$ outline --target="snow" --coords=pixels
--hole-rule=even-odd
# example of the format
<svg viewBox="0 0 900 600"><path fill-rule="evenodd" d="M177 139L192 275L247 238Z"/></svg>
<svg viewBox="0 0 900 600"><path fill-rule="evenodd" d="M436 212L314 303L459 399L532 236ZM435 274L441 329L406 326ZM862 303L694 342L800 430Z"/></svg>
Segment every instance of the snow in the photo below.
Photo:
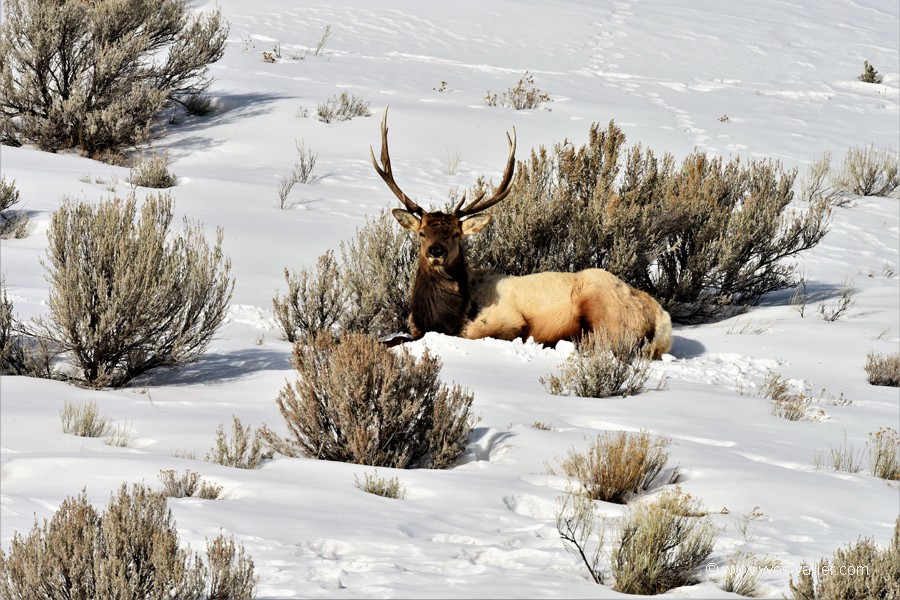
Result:
<svg viewBox="0 0 900 600"><path fill-rule="evenodd" d="M197 550L221 531L234 535L257 564L260 598L324 597L619 597L609 587L598 587L563 547L555 528L556 503L566 483L547 472L570 448L583 449L598 432L643 430L671 438L671 462L683 473L682 489L701 499L722 531L711 560L722 570L667 597L716 598L728 556L739 549L781 560L782 568L764 572L762 595L781 598L802 561L813 562L863 535L887 545L900 507L900 488L870 475L815 470L813 456L848 442L859 449L879 427L900 428L899 390L868 385L863 368L867 352L896 353L900 344L900 279L882 274L887 263L900 273L900 203L897 198L860 198L834 212L831 230L818 247L796 258L811 295L804 316L790 306L791 289L768 296L759 307L720 322L676 328L672 354L653 364L650 391L634 397L599 399L550 396L537 380L564 360L572 345L547 349L532 343L458 339L432 334L408 346L418 354L426 346L444 362L442 377L472 390L479 420L461 463L446 471L378 469L378 476L400 478L407 498L394 501L361 492L353 483L373 468L280 456L253 471L204 462L220 423L284 428L274 398L294 373L289 366L290 344L281 340L270 309L276 291L285 291L283 271L313 265L319 255L351 238L367 217L396 203L369 163L369 146L380 143L379 119L389 104L393 168L403 190L422 203L442 204L451 188L470 186L478 176L499 177L506 154L505 133L516 127L520 160L539 145L585 141L590 123L615 120L632 143L682 158L695 149L728 157L775 159L791 170L829 150L838 162L852 145L900 146L900 7L894 2L721 2L496 0L437 3L338 1L310 6L275 0L219 0L231 28L227 53L212 69L218 114L171 124L152 148L167 153L180 184L172 190L177 212L202 222L210 235L222 226L237 282L227 323L201 361L178 372L158 371L124 389L93 391L58 382L12 377L0 379L0 546L84 488L98 506L124 481L157 485L160 469L192 470L224 488L222 500L169 500L183 540ZM28 238L2 241L2 273L20 319L47 314L48 287L41 264L50 216L65 196L93 200L111 195L102 180L117 176L116 194L128 194L127 170L68 154L2 147L2 173L15 181L31 219ZM125 449L62 433L58 413L65 401L96 401L104 415L133 429ZM824 418L792 423L771 415L757 388L771 370L818 398ZM486 106L483 96L513 87L526 70L555 101L527 112ZM371 101L372 117L330 124L297 115L346 90ZM277 178L290 172L297 139L318 153L315 182L294 186L288 211L277 208ZM844 282L851 282L857 303L843 319L825 323L815 307L834 303ZM291 57L315 44L329 23L335 34L321 56ZM882 85L857 81L866 59L885 76ZM756 507L763 513L742 536L737 522ZM277 40L283 57L272 64L261 61ZM448 176L448 154L460 154L460 169ZM603 515L619 516L623 507L602 503ZM842 394L852 405L828 404Z"/></svg>

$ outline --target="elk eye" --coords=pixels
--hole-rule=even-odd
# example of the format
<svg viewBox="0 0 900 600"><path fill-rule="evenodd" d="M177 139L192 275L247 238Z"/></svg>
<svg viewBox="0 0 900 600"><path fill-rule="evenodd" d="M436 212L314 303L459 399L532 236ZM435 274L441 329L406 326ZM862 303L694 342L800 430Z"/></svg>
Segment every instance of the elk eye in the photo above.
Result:
<svg viewBox="0 0 900 600"><path fill-rule="evenodd" d="M425 234L423 232L419 232L419 237L424 238L425 238Z"/></svg>

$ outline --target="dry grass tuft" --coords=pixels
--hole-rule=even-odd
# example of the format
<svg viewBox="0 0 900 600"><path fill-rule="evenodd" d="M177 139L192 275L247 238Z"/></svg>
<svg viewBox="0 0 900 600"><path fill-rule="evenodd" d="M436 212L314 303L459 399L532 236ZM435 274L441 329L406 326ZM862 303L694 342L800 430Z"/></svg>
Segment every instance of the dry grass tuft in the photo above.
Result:
<svg viewBox="0 0 900 600"><path fill-rule="evenodd" d="M585 452L577 452L571 448L568 456L558 464L563 474L577 483L576 489L592 500L620 503L625 503L632 495L648 490L666 466L669 455L666 449L670 442L667 438L653 438L646 430L638 433L608 432L598 435Z"/></svg>
<svg viewBox="0 0 900 600"><path fill-rule="evenodd" d="M65 400L63 407L59 412L62 424L63 432L81 437L101 437L111 432L111 426L109 419L100 414L96 401L89 401L79 405Z"/></svg>
<svg viewBox="0 0 900 600"><path fill-rule="evenodd" d="M769 400L769 412L773 415L792 421L807 420L817 420L823 416L825 411L812 407L813 399L803 392L794 392L792 385L778 374L770 372L766 377L762 384L758 395Z"/></svg>
<svg viewBox="0 0 900 600"><path fill-rule="evenodd" d="M894 481L900 480L900 435L895 428L885 427L874 433L870 433L866 446L869 468L873 475L882 479Z"/></svg>
<svg viewBox="0 0 900 600"><path fill-rule="evenodd" d="M167 497L177 498L192 497L214 500L219 498L222 490L221 486L203 481L200 474L189 470L178 476L174 470L161 470L158 476L164 487L163 494Z"/></svg>
<svg viewBox="0 0 900 600"><path fill-rule="evenodd" d="M364 473L364 479L361 483L357 475L355 478L355 484L357 488L365 492L384 497L394 499L404 499L406 490L397 477L388 479L377 476L377 471L372 474Z"/></svg>
<svg viewBox="0 0 900 600"><path fill-rule="evenodd" d="M249 425L245 428L237 417L233 415L232 434L230 441L224 430L224 425L220 425L217 430L217 439L216 444L206 456L205 460L226 466L247 469L255 469L265 460L272 457L272 452L264 450L263 443L259 432L253 435L251 440L251 429Z"/></svg>
<svg viewBox="0 0 900 600"><path fill-rule="evenodd" d="M865 366L868 382L873 385L896 387L900 387L900 353L894 354L878 354L871 352L867 355L867 361Z"/></svg>
<svg viewBox="0 0 900 600"><path fill-rule="evenodd" d="M155 152L149 157L139 162L131 168L129 178L130 185L143 187L160 189L174 187L177 183L177 176L168 170L168 156L165 154L156 154Z"/></svg>

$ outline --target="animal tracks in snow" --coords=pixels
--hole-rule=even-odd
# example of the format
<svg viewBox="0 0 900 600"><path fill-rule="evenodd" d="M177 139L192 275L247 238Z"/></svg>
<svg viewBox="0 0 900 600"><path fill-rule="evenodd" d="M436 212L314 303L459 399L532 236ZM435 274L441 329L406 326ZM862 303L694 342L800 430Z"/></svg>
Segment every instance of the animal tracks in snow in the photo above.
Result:
<svg viewBox="0 0 900 600"><path fill-rule="evenodd" d="M758 359L735 353L713 353L681 361L665 363L664 373L669 377L695 383L703 383L717 385L726 385L738 389L755 388L758 383L764 379L768 372L775 370L783 361L771 359Z"/></svg>

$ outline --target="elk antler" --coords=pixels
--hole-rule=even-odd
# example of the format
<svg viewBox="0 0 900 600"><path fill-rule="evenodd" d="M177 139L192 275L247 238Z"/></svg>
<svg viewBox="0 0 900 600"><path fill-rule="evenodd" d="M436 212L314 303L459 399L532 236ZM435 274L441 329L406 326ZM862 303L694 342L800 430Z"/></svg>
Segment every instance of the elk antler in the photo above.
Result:
<svg viewBox="0 0 900 600"><path fill-rule="evenodd" d="M425 211L402 191L396 183L393 176L388 149L387 107L384 113L381 127L382 131L381 167L377 162L374 151L370 145L370 152L373 164L376 170L386 184L406 207L411 212L419 216L425 215Z"/></svg>
<svg viewBox="0 0 900 600"><path fill-rule="evenodd" d="M512 179L515 167L516 133L513 127L513 135L511 138L507 132L508 143L510 148L506 168L499 186L495 189L495 193L491 198L484 200L485 192L481 192L471 203L464 207L465 199L465 191L461 200L454 210L454 214L461 219L483 211L502 201L510 192Z"/></svg>

